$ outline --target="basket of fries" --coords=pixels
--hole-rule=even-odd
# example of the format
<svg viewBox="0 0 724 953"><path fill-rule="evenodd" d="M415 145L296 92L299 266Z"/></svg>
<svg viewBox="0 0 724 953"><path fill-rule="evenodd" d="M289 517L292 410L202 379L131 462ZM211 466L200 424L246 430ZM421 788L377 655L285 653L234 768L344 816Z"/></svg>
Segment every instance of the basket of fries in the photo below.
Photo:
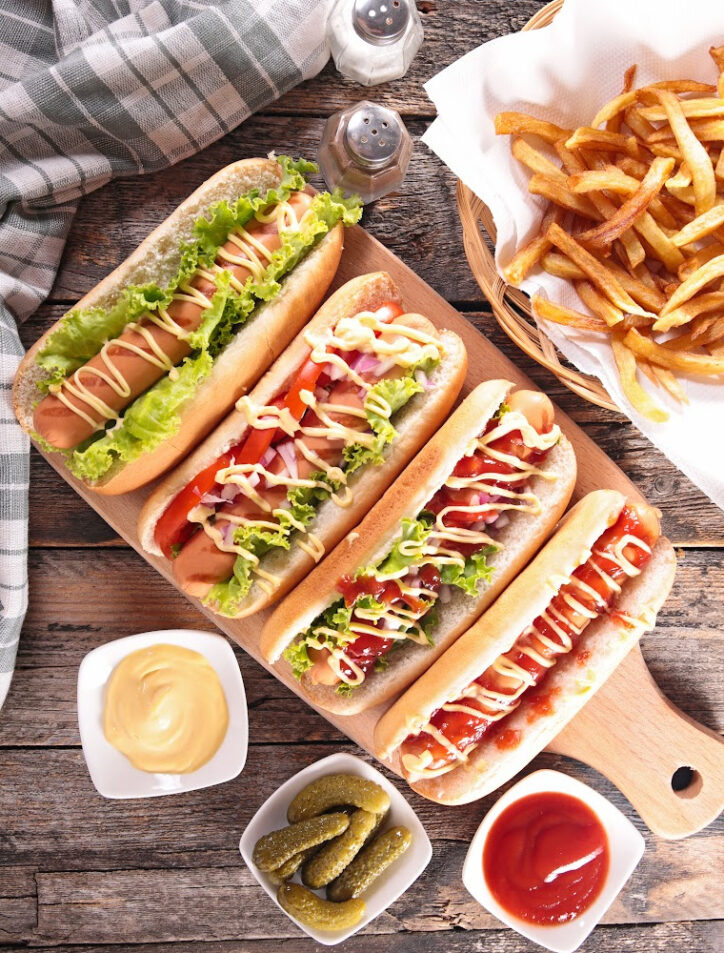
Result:
<svg viewBox="0 0 724 953"><path fill-rule="evenodd" d="M554 373L571 390L601 407L618 409L598 379L570 367L545 332L546 322L604 334L610 343L623 392L634 407L652 421L664 421L669 414L639 381L637 371L676 400L686 402L686 395L676 374L688 374L711 380L724 372L724 47L711 48L713 83L671 79L637 88L635 65L625 73L621 93L603 106L588 125L569 130L524 113L504 112L495 117L496 133L510 136L512 154L530 176L527 189L547 202L539 231L517 251L500 276L485 236L497 240L492 215L483 201L459 181L458 201L466 253L472 270L501 327L523 351ZM571 283L582 306L580 311L535 294L531 300L515 287L537 268ZM553 0L523 28L529 30L549 24L564 2Z"/></svg>

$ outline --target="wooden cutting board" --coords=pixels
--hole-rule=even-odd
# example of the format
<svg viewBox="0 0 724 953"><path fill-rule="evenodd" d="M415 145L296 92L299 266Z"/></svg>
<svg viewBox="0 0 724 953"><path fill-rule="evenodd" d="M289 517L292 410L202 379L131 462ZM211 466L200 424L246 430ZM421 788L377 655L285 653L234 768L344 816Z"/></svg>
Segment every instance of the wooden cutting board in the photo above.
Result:
<svg viewBox="0 0 724 953"><path fill-rule="evenodd" d="M629 799L652 830L664 837L681 838L706 826L724 807L724 741L673 707L657 689L638 647L551 746L552 750L589 763L611 779ZM358 274L386 269L401 289L406 309L423 313L438 326L455 330L463 339L468 350L469 367L463 395L484 379L504 378L524 386L535 386L514 364L401 261L359 226L346 231L345 248L334 288ZM101 516L158 571L173 583L166 561L142 552L137 535L137 517L151 486L121 497L98 496L88 491L56 458L41 451L48 461ZM618 467L559 409L556 419L576 450L579 474L573 500L597 488L613 488L640 499L638 491ZM299 695L299 687L283 662L272 668L265 663L258 650L259 633L270 610L241 621L222 619L192 599L197 608L268 670ZM362 747L371 752L374 726L384 706L350 718L319 712ZM695 770L694 780L684 793L676 794L671 787L672 772L684 765Z"/></svg>

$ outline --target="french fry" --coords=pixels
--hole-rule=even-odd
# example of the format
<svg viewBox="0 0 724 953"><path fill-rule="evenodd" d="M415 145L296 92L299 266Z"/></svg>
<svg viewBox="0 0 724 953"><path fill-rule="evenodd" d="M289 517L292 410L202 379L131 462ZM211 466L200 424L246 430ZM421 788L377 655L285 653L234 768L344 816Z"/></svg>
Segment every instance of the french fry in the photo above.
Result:
<svg viewBox="0 0 724 953"><path fill-rule="evenodd" d="M724 116L724 98L699 98L680 101L682 110L687 119L696 118L706 118ZM651 122L662 122L667 121L667 113L663 106L642 107L639 111L640 115Z"/></svg>
<svg viewBox="0 0 724 953"><path fill-rule="evenodd" d="M697 140L702 143L707 142L719 142L724 140L724 119L690 119L689 125ZM667 126L651 131L645 138L645 143L649 145L657 143L674 143L674 137L671 131Z"/></svg>
<svg viewBox="0 0 724 953"><path fill-rule="evenodd" d="M581 300L596 316L604 321L607 327L612 327L623 321L624 317L623 312L597 291L592 284L586 281L575 281L574 286Z"/></svg>
<svg viewBox="0 0 724 953"><path fill-rule="evenodd" d="M591 148L604 151L622 152L635 158L639 158L641 150L636 138L589 127L579 127L564 143L569 150Z"/></svg>
<svg viewBox="0 0 724 953"><path fill-rule="evenodd" d="M603 248L618 238L639 219L648 208L652 200L662 189L674 166L674 160L657 157L653 161L645 177L638 187L620 207L613 216L600 225L580 235L580 240L594 247Z"/></svg>
<svg viewBox="0 0 724 953"><path fill-rule="evenodd" d="M654 330L664 332L691 322L700 315L713 310L724 310L724 292L711 292L691 299L658 319L654 325Z"/></svg>
<svg viewBox="0 0 724 953"><path fill-rule="evenodd" d="M699 268L706 263L716 257L724 253L724 244L717 242L713 242L698 251L691 257L686 260L678 269L677 273L680 283L684 281Z"/></svg>
<svg viewBox="0 0 724 953"><path fill-rule="evenodd" d="M553 202L560 207L589 218L599 219L599 214L587 199L577 196L567 187L565 178L561 181L555 178L537 173L535 173L529 181L528 186L530 192L544 197Z"/></svg>
<svg viewBox="0 0 724 953"><path fill-rule="evenodd" d="M566 256L557 252L549 251L541 258L541 267L548 273L564 279L571 280L584 279L586 275Z"/></svg>
<svg viewBox="0 0 724 953"><path fill-rule="evenodd" d="M527 273L535 266L572 284L588 314L536 296L533 303L538 319L606 335L611 344L625 396L639 412L660 423L669 415L641 385L644 378L680 403L688 403L687 392L675 375L682 372L713 378L724 374L724 45L709 50L718 71L717 86L690 80L668 80L634 90L635 66L626 71L621 93L599 109L591 124L570 130L518 113L505 113L496 119L496 132L513 134L512 154L532 172L530 191L547 199L558 211L554 219L545 219L537 235L517 253L505 273L509 281ZM554 147L562 168L521 135L536 135Z"/></svg>
<svg viewBox="0 0 724 953"><path fill-rule="evenodd" d="M716 190L713 166L706 150L690 127L683 112L681 102L672 91L648 87L648 93L660 103L666 112L667 119L682 155L691 173L696 197L696 213L701 214L714 205Z"/></svg>
<svg viewBox="0 0 724 953"><path fill-rule="evenodd" d="M678 268L684 261L683 255L647 211L635 222L634 227L638 234L647 241L656 256L664 263L668 270L675 274Z"/></svg>
<svg viewBox="0 0 724 953"><path fill-rule="evenodd" d="M654 364L651 364L656 383L663 387L672 398L683 404L690 404L689 399L683 388L670 369L666 369ZM642 362L638 362L640 367Z"/></svg>
<svg viewBox="0 0 724 953"><path fill-rule="evenodd" d="M675 235L671 239L674 245L681 248L698 241L709 235L724 224L724 202L699 216L685 226Z"/></svg>
<svg viewBox="0 0 724 953"><path fill-rule="evenodd" d="M560 324L580 329L598 332L607 332L607 324L599 318L576 311L551 301L539 295L534 295L532 299L533 309L538 318Z"/></svg>
<svg viewBox="0 0 724 953"><path fill-rule="evenodd" d="M651 362L670 369L701 376L716 376L724 373L724 358L717 358L704 354L697 354L675 351L671 348L667 348L644 336L637 329L631 329L626 334L623 340L624 346L636 354Z"/></svg>
<svg viewBox="0 0 724 953"><path fill-rule="evenodd" d="M611 343L615 360L621 381L622 388L627 399L642 415L655 422L665 422L669 417L668 412L661 408L638 382L636 374L636 359L634 354L624 343L629 334L639 334L633 329L624 336L614 331L611 336Z"/></svg>
<svg viewBox="0 0 724 953"><path fill-rule="evenodd" d="M503 270L503 276L506 282L514 287L518 287L536 264L551 247L551 243L545 234L538 234L524 246L516 252L512 260Z"/></svg>
<svg viewBox="0 0 724 953"><path fill-rule="evenodd" d="M495 130L498 135L512 134L519 135L526 133L535 135L551 144L562 138L568 138L571 134L571 130L567 130L552 123L529 116L525 114L514 112L501 112L495 118Z"/></svg>
<svg viewBox="0 0 724 953"><path fill-rule="evenodd" d="M600 262L571 236L562 229L558 223L551 223L546 234L553 244L579 266L593 284L615 305L623 311L639 314L647 314L633 299L625 290L609 269Z"/></svg>
<svg viewBox="0 0 724 953"><path fill-rule="evenodd" d="M711 46L709 52L709 53L719 71L719 75L717 87L719 97L724 99L724 47L715 47Z"/></svg>
<svg viewBox="0 0 724 953"><path fill-rule="evenodd" d="M724 255L720 255L703 265L692 274L679 286L660 311L660 317L666 316L686 302L703 287L718 278L724 276Z"/></svg>
<svg viewBox="0 0 724 953"><path fill-rule="evenodd" d="M511 151L515 158L532 171L565 182L565 173L541 152L520 137L516 137L513 142Z"/></svg>

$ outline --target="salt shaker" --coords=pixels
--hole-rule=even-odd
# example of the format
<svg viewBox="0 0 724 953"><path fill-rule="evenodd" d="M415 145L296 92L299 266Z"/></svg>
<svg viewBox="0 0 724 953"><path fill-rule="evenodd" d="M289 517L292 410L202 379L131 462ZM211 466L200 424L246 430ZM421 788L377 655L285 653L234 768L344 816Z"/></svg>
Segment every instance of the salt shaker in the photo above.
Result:
<svg viewBox="0 0 724 953"><path fill-rule="evenodd" d="M368 101L363 101L331 116L325 126L318 155L319 166L329 189L340 186L346 191L359 194L363 202L367 203L388 193L400 185L404 178L412 150L412 141L399 114L393 110Z"/></svg>
<svg viewBox="0 0 724 953"><path fill-rule="evenodd" d="M414 0L337 0L327 22L327 35L335 65L342 75L365 86L370 86L396 79L404 75L423 41L423 29Z"/></svg>

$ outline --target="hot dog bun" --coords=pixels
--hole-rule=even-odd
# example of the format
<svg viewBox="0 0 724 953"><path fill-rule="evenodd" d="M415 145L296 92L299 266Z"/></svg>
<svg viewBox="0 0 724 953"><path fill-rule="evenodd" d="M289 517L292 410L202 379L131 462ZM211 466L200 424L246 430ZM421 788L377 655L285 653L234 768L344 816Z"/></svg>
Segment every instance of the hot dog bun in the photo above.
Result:
<svg viewBox="0 0 724 953"><path fill-rule="evenodd" d="M114 466L100 482L87 485L101 494L123 494L152 480L182 458L225 415L239 397L248 390L316 310L336 272L343 246L343 225L337 224L314 246L283 281L280 292L268 303L257 305L249 319L215 361L212 370L198 386L194 397L180 411L181 424L175 435L152 450L127 463ZM222 169L205 182L138 246L123 263L86 294L72 309L98 308L108 309L116 304L125 286L155 283L164 287L178 271L181 244L192 240L195 222L220 200L232 201L254 188L262 193L280 184L281 168L274 159L243 159ZM28 351L17 372L14 387L14 410L24 430L33 435L33 410L39 396L38 385L49 375L35 360L63 319L58 320Z"/></svg>
<svg viewBox="0 0 724 953"><path fill-rule="evenodd" d="M413 789L427 798L445 804L463 804L483 797L513 777L554 738L611 674L645 629L653 628L656 613L668 595L675 574L675 555L669 540L660 536L641 574L626 581L614 607L642 623L632 629L605 615L593 620L584 631L581 642L588 654L583 666L574 651L560 657L544 681L546 695L554 700L549 713L537 707L533 719L524 693L520 706L504 718L505 729L521 733L518 747L498 748L494 738L484 739L464 763L439 776L411 781ZM376 726L374 742L376 755L410 776L401 765L398 748L408 736L418 734L434 712L448 701L460 697L467 687L501 655L510 650L524 629L547 608L558 587L553 580L568 576L589 557L594 542L616 521L627 499L612 489L591 492L569 511L556 534L483 616L385 713Z"/></svg>
<svg viewBox="0 0 724 953"><path fill-rule="evenodd" d="M320 504L310 529L328 550L356 525L417 450L437 428L450 410L461 388L467 370L467 354L458 335L446 330L439 331L421 314L402 314L396 321L438 337L444 348L443 357L431 376L429 390L414 396L393 419L398 436L385 450L385 463L381 466L366 466L352 475L348 485L354 494L350 506L340 507L329 498ZM379 272L352 279L331 295L306 328L283 353L251 392L250 399L257 404L266 405L292 382L310 352L305 336L336 326L341 318L376 309L386 302L401 303L400 293L388 273ZM201 471L216 461L225 451L241 442L249 429L244 414L234 410L182 465L172 472L149 497L139 517L139 536L144 549L159 556L160 550L154 538L156 523L175 496ZM282 577L281 586L271 596L255 582L241 610L235 617L243 617L264 608L287 592L315 567L314 559L298 546L293 545L289 551L273 550L262 558L263 569Z"/></svg>
<svg viewBox="0 0 724 953"><path fill-rule="evenodd" d="M263 629L260 648L268 662L277 662L285 648L323 611L340 597L335 581L383 558L399 535L401 518L414 518L449 476L466 449L502 404L515 385L505 380L492 380L479 385L472 391L366 517L275 611ZM495 569L493 580L475 599L455 589L449 602L439 607L439 621L433 630L434 646L407 643L395 651L387 670L371 672L362 684L343 696L332 686L313 684L305 673L301 684L313 703L337 714L353 714L382 702L403 689L437 659L494 600L549 535L569 501L577 477L574 451L564 435L546 457L543 468L557 474L554 481L533 477L532 486L542 505L538 516L514 512L496 535L503 546L487 560Z"/></svg>

